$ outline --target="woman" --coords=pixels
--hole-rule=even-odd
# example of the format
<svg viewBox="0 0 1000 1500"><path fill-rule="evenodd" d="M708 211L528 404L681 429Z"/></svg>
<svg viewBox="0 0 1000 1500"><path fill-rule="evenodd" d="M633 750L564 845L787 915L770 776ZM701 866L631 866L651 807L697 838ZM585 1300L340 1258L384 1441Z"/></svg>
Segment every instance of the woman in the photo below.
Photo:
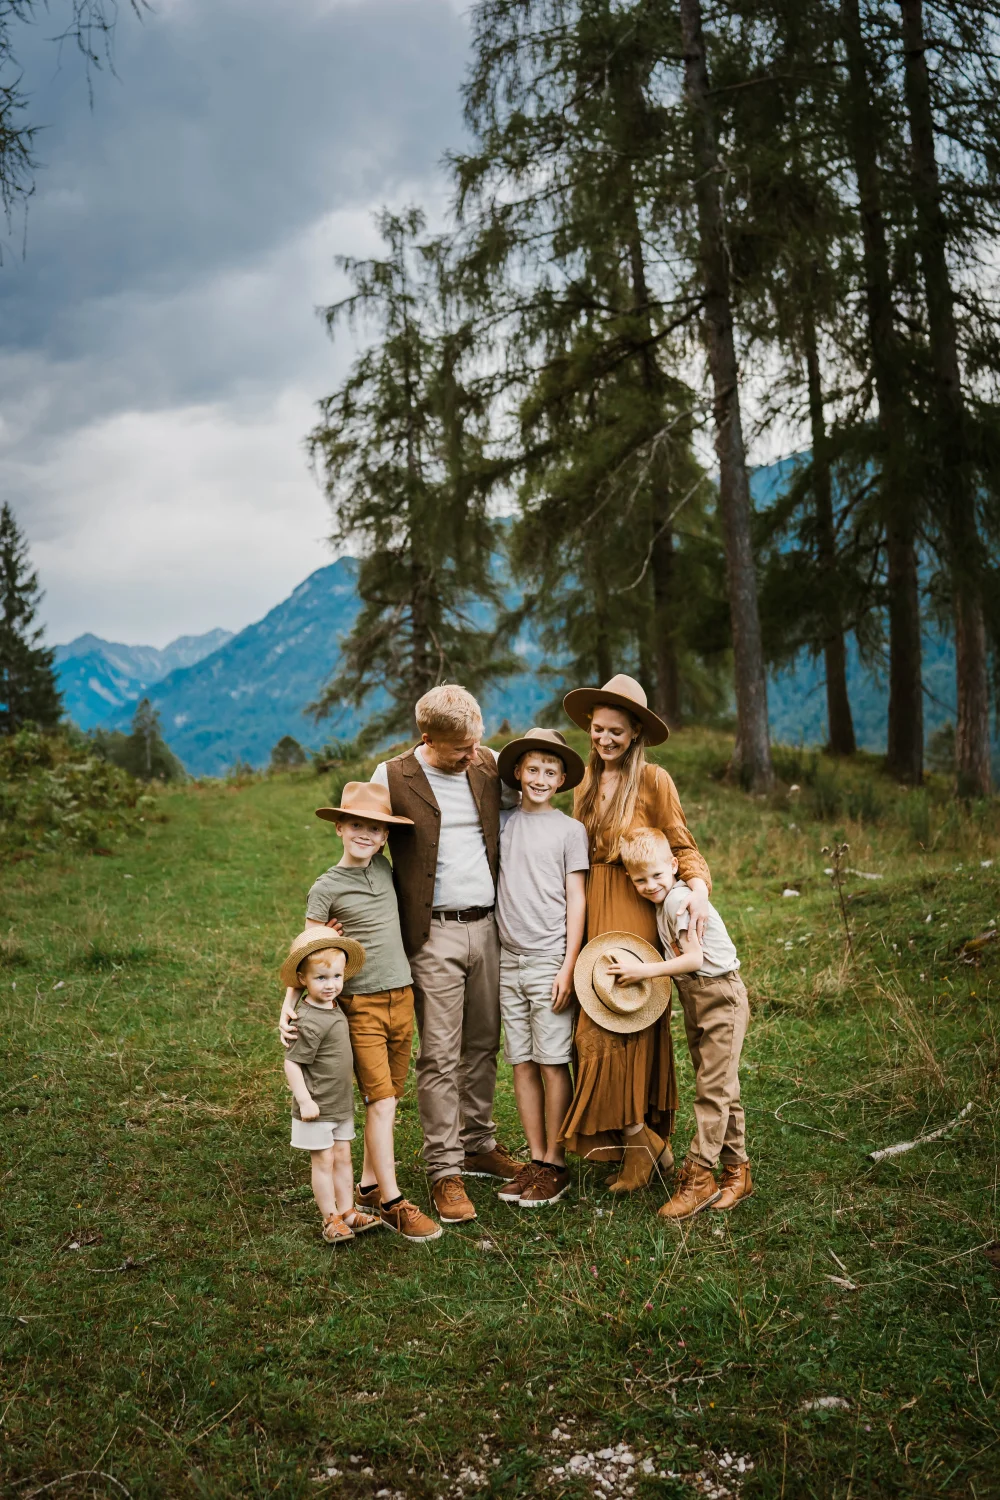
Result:
<svg viewBox="0 0 1000 1500"><path fill-rule="evenodd" d="M632 826L652 826L664 831L678 860L679 874L691 888L689 910L693 923L702 924L706 915L711 882L708 867L689 832L674 784L666 771L645 761L644 746L662 743L670 734L667 725L647 707L645 692L635 680L620 673L601 688L574 689L563 701L568 716L590 734L591 750L585 777L575 793L574 813L589 833L591 866L587 886L587 941L607 931L629 931L659 946L654 907L638 895L618 856L621 839ZM561 1130L567 1149L590 1160L619 1161L624 1154L624 1165L609 1186L620 1193L647 1185L658 1162L666 1169L673 1163L668 1143L677 1102L668 1008L660 1020L637 1034L619 1034L604 1030L582 1009L578 1016L575 1035L576 1075L574 1096Z"/></svg>

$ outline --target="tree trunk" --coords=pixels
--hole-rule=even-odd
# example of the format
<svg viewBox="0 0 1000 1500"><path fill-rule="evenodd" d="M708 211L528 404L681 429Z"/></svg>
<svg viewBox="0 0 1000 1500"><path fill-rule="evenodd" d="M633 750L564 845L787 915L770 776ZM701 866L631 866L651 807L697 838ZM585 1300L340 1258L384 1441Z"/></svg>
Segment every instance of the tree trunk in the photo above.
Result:
<svg viewBox="0 0 1000 1500"><path fill-rule="evenodd" d="M742 426L729 271L724 238L723 210L718 179L717 142L711 105L700 0L680 0L685 93L692 117L699 252L705 307L704 324L714 395L715 446L719 464L719 504L723 533L734 651L737 733L732 769L746 785L758 791L768 791L774 780L770 751L766 683L751 532L751 506Z"/></svg>
<svg viewBox="0 0 1000 1500"><path fill-rule="evenodd" d="M851 755L855 753L856 743L846 677L846 648L836 574L836 542L830 461L829 457L815 323L810 304L805 301L803 326L812 448L813 492L817 531L817 550L822 581L824 614L826 625L823 647L825 665L829 744L834 754Z"/></svg>
<svg viewBox="0 0 1000 1500"><path fill-rule="evenodd" d="M916 210L918 247L923 273L940 426L939 455L943 480L948 489L945 510L955 626L957 711L956 766L960 794L989 796L991 789L988 668L980 564L980 545L975 506L975 477L969 460L968 417L962 391L954 302L947 262L947 226L941 204L930 85L927 66L922 0L899 0L903 26L905 94L910 126L912 181Z"/></svg>
<svg viewBox="0 0 1000 1500"><path fill-rule="evenodd" d="M673 730L681 726L680 684L675 635L675 617L677 602L674 593L674 563L673 532L665 527L653 540L651 564L653 595L654 655L654 709Z"/></svg>
<svg viewBox="0 0 1000 1500"><path fill-rule="evenodd" d="M841 15L848 69L850 137L858 190L864 257L868 327L883 449L881 484L885 519L889 606L890 670L887 765L891 773L903 782L920 783L923 765L923 714L919 585L916 554L916 478L907 460L906 441L912 426L903 384L903 353L895 332L888 244L881 195L881 176L876 149L878 126L872 102L858 0L841 0Z"/></svg>

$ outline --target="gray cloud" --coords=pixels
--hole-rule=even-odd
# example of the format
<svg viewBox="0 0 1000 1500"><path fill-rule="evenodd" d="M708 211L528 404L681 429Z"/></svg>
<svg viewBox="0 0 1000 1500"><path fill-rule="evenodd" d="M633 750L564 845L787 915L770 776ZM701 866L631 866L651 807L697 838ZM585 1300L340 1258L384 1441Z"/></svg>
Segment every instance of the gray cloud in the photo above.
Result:
<svg viewBox="0 0 1000 1500"><path fill-rule="evenodd" d="M437 169L442 151L460 135L458 90L468 37L456 7L441 0L369 0L363 4L310 0L161 0L143 27L123 18L117 45L117 76L97 79L93 112L73 57L59 66L36 32L21 49L36 119L49 123L37 150L44 163L27 225L27 259L6 258L0 274L0 491L12 501L28 533L47 593L47 617L54 640L88 629L121 639L160 642L180 632L246 624L324 560L325 508L305 467L302 443L317 398L333 385L351 351L330 346L313 310L343 290L332 258L376 248L370 212L382 202L424 201L440 214L447 189Z"/></svg>

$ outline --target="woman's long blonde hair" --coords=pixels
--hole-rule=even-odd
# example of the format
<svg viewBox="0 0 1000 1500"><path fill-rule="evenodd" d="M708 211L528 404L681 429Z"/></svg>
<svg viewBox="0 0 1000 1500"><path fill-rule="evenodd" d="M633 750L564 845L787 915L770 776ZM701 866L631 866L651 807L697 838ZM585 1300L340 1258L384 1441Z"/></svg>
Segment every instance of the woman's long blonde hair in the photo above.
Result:
<svg viewBox="0 0 1000 1500"><path fill-rule="evenodd" d="M621 840L634 822L645 769L645 740L640 722L626 710L608 704L624 714L636 732L635 736L619 762L619 780L615 793L602 818L600 807L600 779L605 763L592 742L584 777L575 793L574 815L587 829L591 850L595 847L599 833L604 832L607 840L609 862L619 859Z"/></svg>

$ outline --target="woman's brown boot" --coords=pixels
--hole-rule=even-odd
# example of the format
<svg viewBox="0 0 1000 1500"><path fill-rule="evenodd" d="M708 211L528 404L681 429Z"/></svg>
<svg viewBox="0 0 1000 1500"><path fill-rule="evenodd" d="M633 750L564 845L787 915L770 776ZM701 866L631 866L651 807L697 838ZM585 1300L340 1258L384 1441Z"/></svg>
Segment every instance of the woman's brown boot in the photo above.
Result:
<svg viewBox="0 0 1000 1500"><path fill-rule="evenodd" d="M670 1170L673 1164L671 1147L645 1124L640 1131L624 1137L625 1155L622 1171L608 1184L609 1191L616 1194L632 1192L647 1186L658 1168L662 1173Z"/></svg>

